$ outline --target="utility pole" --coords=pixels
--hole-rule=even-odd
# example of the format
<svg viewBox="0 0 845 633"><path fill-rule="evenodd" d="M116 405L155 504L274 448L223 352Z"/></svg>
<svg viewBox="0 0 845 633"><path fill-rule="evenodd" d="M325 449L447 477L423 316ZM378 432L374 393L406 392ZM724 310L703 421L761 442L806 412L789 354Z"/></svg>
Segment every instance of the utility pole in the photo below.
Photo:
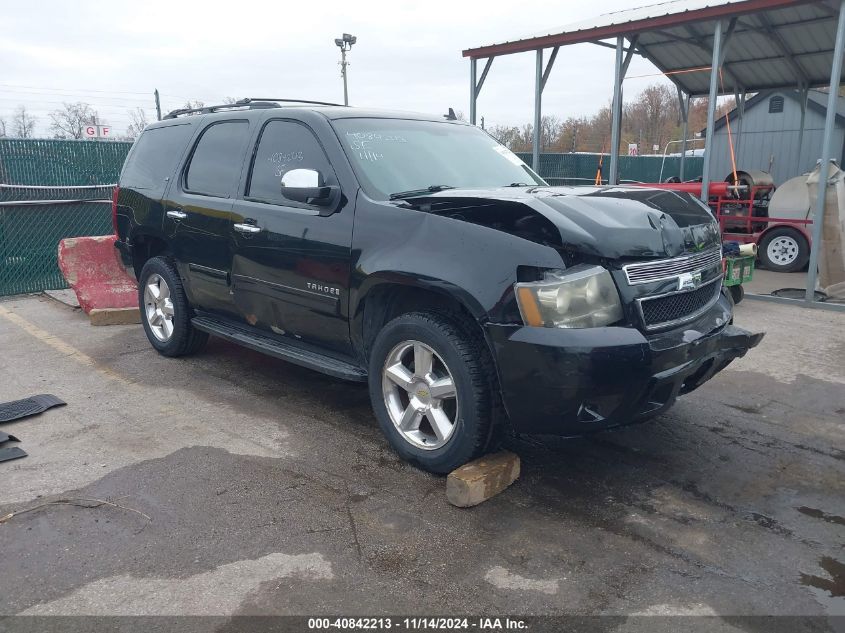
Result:
<svg viewBox="0 0 845 633"><path fill-rule="evenodd" d="M344 33L341 38L336 38L334 41L341 51L342 59L340 63L341 67L341 75L343 79L344 93L344 105L348 106L347 68L349 62L346 61L346 54L357 41L357 37L347 33Z"/></svg>
<svg viewBox="0 0 845 633"><path fill-rule="evenodd" d="M161 119L161 110L159 93L158 89L155 89L154 93L155 101L157 116L157 120L160 121Z"/></svg>

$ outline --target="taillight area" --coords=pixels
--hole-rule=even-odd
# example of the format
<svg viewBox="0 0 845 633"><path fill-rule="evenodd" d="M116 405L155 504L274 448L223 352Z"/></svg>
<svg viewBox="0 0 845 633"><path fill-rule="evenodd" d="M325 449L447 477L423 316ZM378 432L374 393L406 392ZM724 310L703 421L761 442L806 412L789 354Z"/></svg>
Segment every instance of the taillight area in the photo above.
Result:
<svg viewBox="0 0 845 633"><path fill-rule="evenodd" d="M117 237L118 234L117 217L118 199L120 188L117 184L114 188L112 198L112 217L114 233Z"/></svg>

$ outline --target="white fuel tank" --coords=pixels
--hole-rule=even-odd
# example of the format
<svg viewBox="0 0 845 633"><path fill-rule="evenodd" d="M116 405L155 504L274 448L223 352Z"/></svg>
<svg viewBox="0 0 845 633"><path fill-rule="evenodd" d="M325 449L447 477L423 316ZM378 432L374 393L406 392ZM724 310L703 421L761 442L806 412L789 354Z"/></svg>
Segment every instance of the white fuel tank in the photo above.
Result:
<svg viewBox="0 0 845 633"><path fill-rule="evenodd" d="M805 174L791 178L776 189L769 202L768 209L768 217L791 219L807 219L810 215L810 205L807 181L808 174Z"/></svg>

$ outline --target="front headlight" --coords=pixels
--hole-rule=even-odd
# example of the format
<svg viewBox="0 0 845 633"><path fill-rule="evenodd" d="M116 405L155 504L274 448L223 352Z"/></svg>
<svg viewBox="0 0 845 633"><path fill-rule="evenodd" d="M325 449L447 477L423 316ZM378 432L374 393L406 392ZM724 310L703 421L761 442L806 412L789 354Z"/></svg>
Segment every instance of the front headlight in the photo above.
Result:
<svg viewBox="0 0 845 633"><path fill-rule="evenodd" d="M579 328L601 327L623 319L623 311L617 290L608 271L600 266L579 265L570 269L546 272L543 281L515 283L516 295L522 319L526 325L540 327Z"/></svg>

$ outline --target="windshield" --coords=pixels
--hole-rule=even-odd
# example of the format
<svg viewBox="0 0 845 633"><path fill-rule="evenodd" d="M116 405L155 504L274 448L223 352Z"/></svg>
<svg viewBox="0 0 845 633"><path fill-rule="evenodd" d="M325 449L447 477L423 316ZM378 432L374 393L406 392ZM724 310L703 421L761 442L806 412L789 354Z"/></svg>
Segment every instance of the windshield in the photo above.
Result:
<svg viewBox="0 0 845 633"><path fill-rule="evenodd" d="M517 185L543 185L547 184L512 152L477 127L440 122L394 119L357 118L334 120L333 124L365 192L372 198L386 200L390 195L417 190L445 188L484 188Z"/></svg>

